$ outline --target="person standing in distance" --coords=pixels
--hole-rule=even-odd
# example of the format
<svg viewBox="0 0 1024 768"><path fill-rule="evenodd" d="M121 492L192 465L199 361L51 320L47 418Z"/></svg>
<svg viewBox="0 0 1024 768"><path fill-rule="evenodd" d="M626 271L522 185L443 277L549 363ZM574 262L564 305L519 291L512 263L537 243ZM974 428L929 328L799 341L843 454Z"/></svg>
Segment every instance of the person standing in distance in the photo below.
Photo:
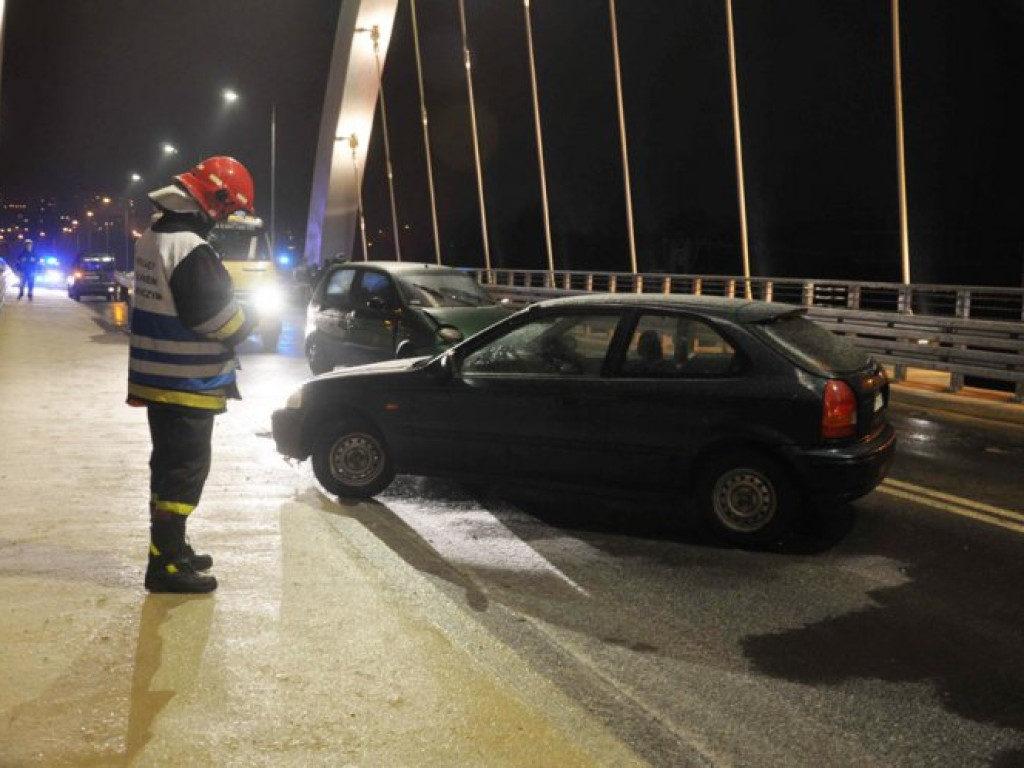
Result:
<svg viewBox="0 0 1024 768"><path fill-rule="evenodd" d="M34 252L34 245L32 240L26 239L22 250L19 254L16 261L16 270L20 277L18 300L22 299L27 291L28 301L33 301L33 296L37 269L39 262L38 256Z"/></svg>
<svg viewBox="0 0 1024 768"><path fill-rule="evenodd" d="M212 431L215 415L225 411L228 398L239 399L234 347L244 341L258 322L253 310L236 303L231 278L206 238L214 225L239 210L253 215L253 182L247 169L233 157L211 157L174 178L174 183L148 194L157 211L153 223L136 242L127 403L147 408L152 447L150 462L150 546L144 585L149 592L207 593L217 589L217 579L206 573L213 565L212 556L195 553L186 536L186 522L199 502L210 468Z"/></svg>

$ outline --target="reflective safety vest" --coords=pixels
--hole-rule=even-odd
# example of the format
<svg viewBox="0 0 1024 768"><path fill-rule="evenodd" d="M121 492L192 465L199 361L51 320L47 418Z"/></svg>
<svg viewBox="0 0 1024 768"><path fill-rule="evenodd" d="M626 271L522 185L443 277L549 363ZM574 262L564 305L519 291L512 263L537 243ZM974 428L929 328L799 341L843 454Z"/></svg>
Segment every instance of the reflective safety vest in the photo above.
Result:
<svg viewBox="0 0 1024 768"><path fill-rule="evenodd" d="M233 347L240 329L248 325L244 312L229 294L223 305L210 307L209 319L191 328L181 321L171 288L172 276L186 258L198 248L209 249L207 242L192 231L159 232L151 228L137 241L131 325L128 402L134 405L166 404L217 412L225 410L227 396L238 397L235 382L236 363ZM209 257L216 258L210 250Z"/></svg>

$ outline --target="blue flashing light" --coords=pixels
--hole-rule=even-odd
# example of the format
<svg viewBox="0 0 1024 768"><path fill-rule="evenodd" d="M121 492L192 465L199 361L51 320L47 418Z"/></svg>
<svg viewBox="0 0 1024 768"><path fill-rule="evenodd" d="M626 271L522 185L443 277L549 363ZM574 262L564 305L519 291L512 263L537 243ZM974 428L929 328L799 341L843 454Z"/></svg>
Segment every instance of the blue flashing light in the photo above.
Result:
<svg viewBox="0 0 1024 768"><path fill-rule="evenodd" d="M291 265L292 261L291 255L283 253L278 255L277 260L278 264L285 267Z"/></svg>
<svg viewBox="0 0 1024 768"><path fill-rule="evenodd" d="M58 258L54 256L49 256L45 258L45 264L52 266L59 265L60 262Z"/></svg>

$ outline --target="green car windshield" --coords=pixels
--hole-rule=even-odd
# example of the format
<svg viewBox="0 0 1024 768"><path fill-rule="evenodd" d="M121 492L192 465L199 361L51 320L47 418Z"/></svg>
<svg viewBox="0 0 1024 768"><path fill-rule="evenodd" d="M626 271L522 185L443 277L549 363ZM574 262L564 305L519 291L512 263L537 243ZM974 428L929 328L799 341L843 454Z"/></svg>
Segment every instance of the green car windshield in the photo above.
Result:
<svg viewBox="0 0 1024 768"><path fill-rule="evenodd" d="M435 273L403 276L398 280L408 305L428 308L451 307L479 307L492 306L496 303L470 275L459 273Z"/></svg>

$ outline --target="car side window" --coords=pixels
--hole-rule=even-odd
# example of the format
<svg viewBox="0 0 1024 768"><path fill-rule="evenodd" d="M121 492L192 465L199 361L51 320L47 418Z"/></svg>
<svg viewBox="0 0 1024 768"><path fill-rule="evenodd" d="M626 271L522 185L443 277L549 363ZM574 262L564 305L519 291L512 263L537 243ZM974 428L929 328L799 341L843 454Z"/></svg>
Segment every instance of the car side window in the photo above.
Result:
<svg viewBox="0 0 1024 768"><path fill-rule="evenodd" d="M356 271L352 269L339 269L329 275L324 288L323 305L338 308L349 306L350 301L350 294Z"/></svg>
<svg viewBox="0 0 1024 768"><path fill-rule="evenodd" d="M568 314L570 315L542 317L519 326L468 355L463 361L461 369L464 376L509 375L599 378L619 317L607 314L595 315Z"/></svg>
<svg viewBox="0 0 1024 768"><path fill-rule="evenodd" d="M621 370L621 376L632 378L682 378L727 375L735 370L736 354L734 348L713 328L700 320L672 315L646 314L640 317L632 335Z"/></svg>
<svg viewBox="0 0 1024 768"><path fill-rule="evenodd" d="M363 271L354 291L354 307L363 308L373 299L378 299L380 303L378 307L382 309L387 308L392 308L396 305L394 285L388 276L374 271Z"/></svg>

